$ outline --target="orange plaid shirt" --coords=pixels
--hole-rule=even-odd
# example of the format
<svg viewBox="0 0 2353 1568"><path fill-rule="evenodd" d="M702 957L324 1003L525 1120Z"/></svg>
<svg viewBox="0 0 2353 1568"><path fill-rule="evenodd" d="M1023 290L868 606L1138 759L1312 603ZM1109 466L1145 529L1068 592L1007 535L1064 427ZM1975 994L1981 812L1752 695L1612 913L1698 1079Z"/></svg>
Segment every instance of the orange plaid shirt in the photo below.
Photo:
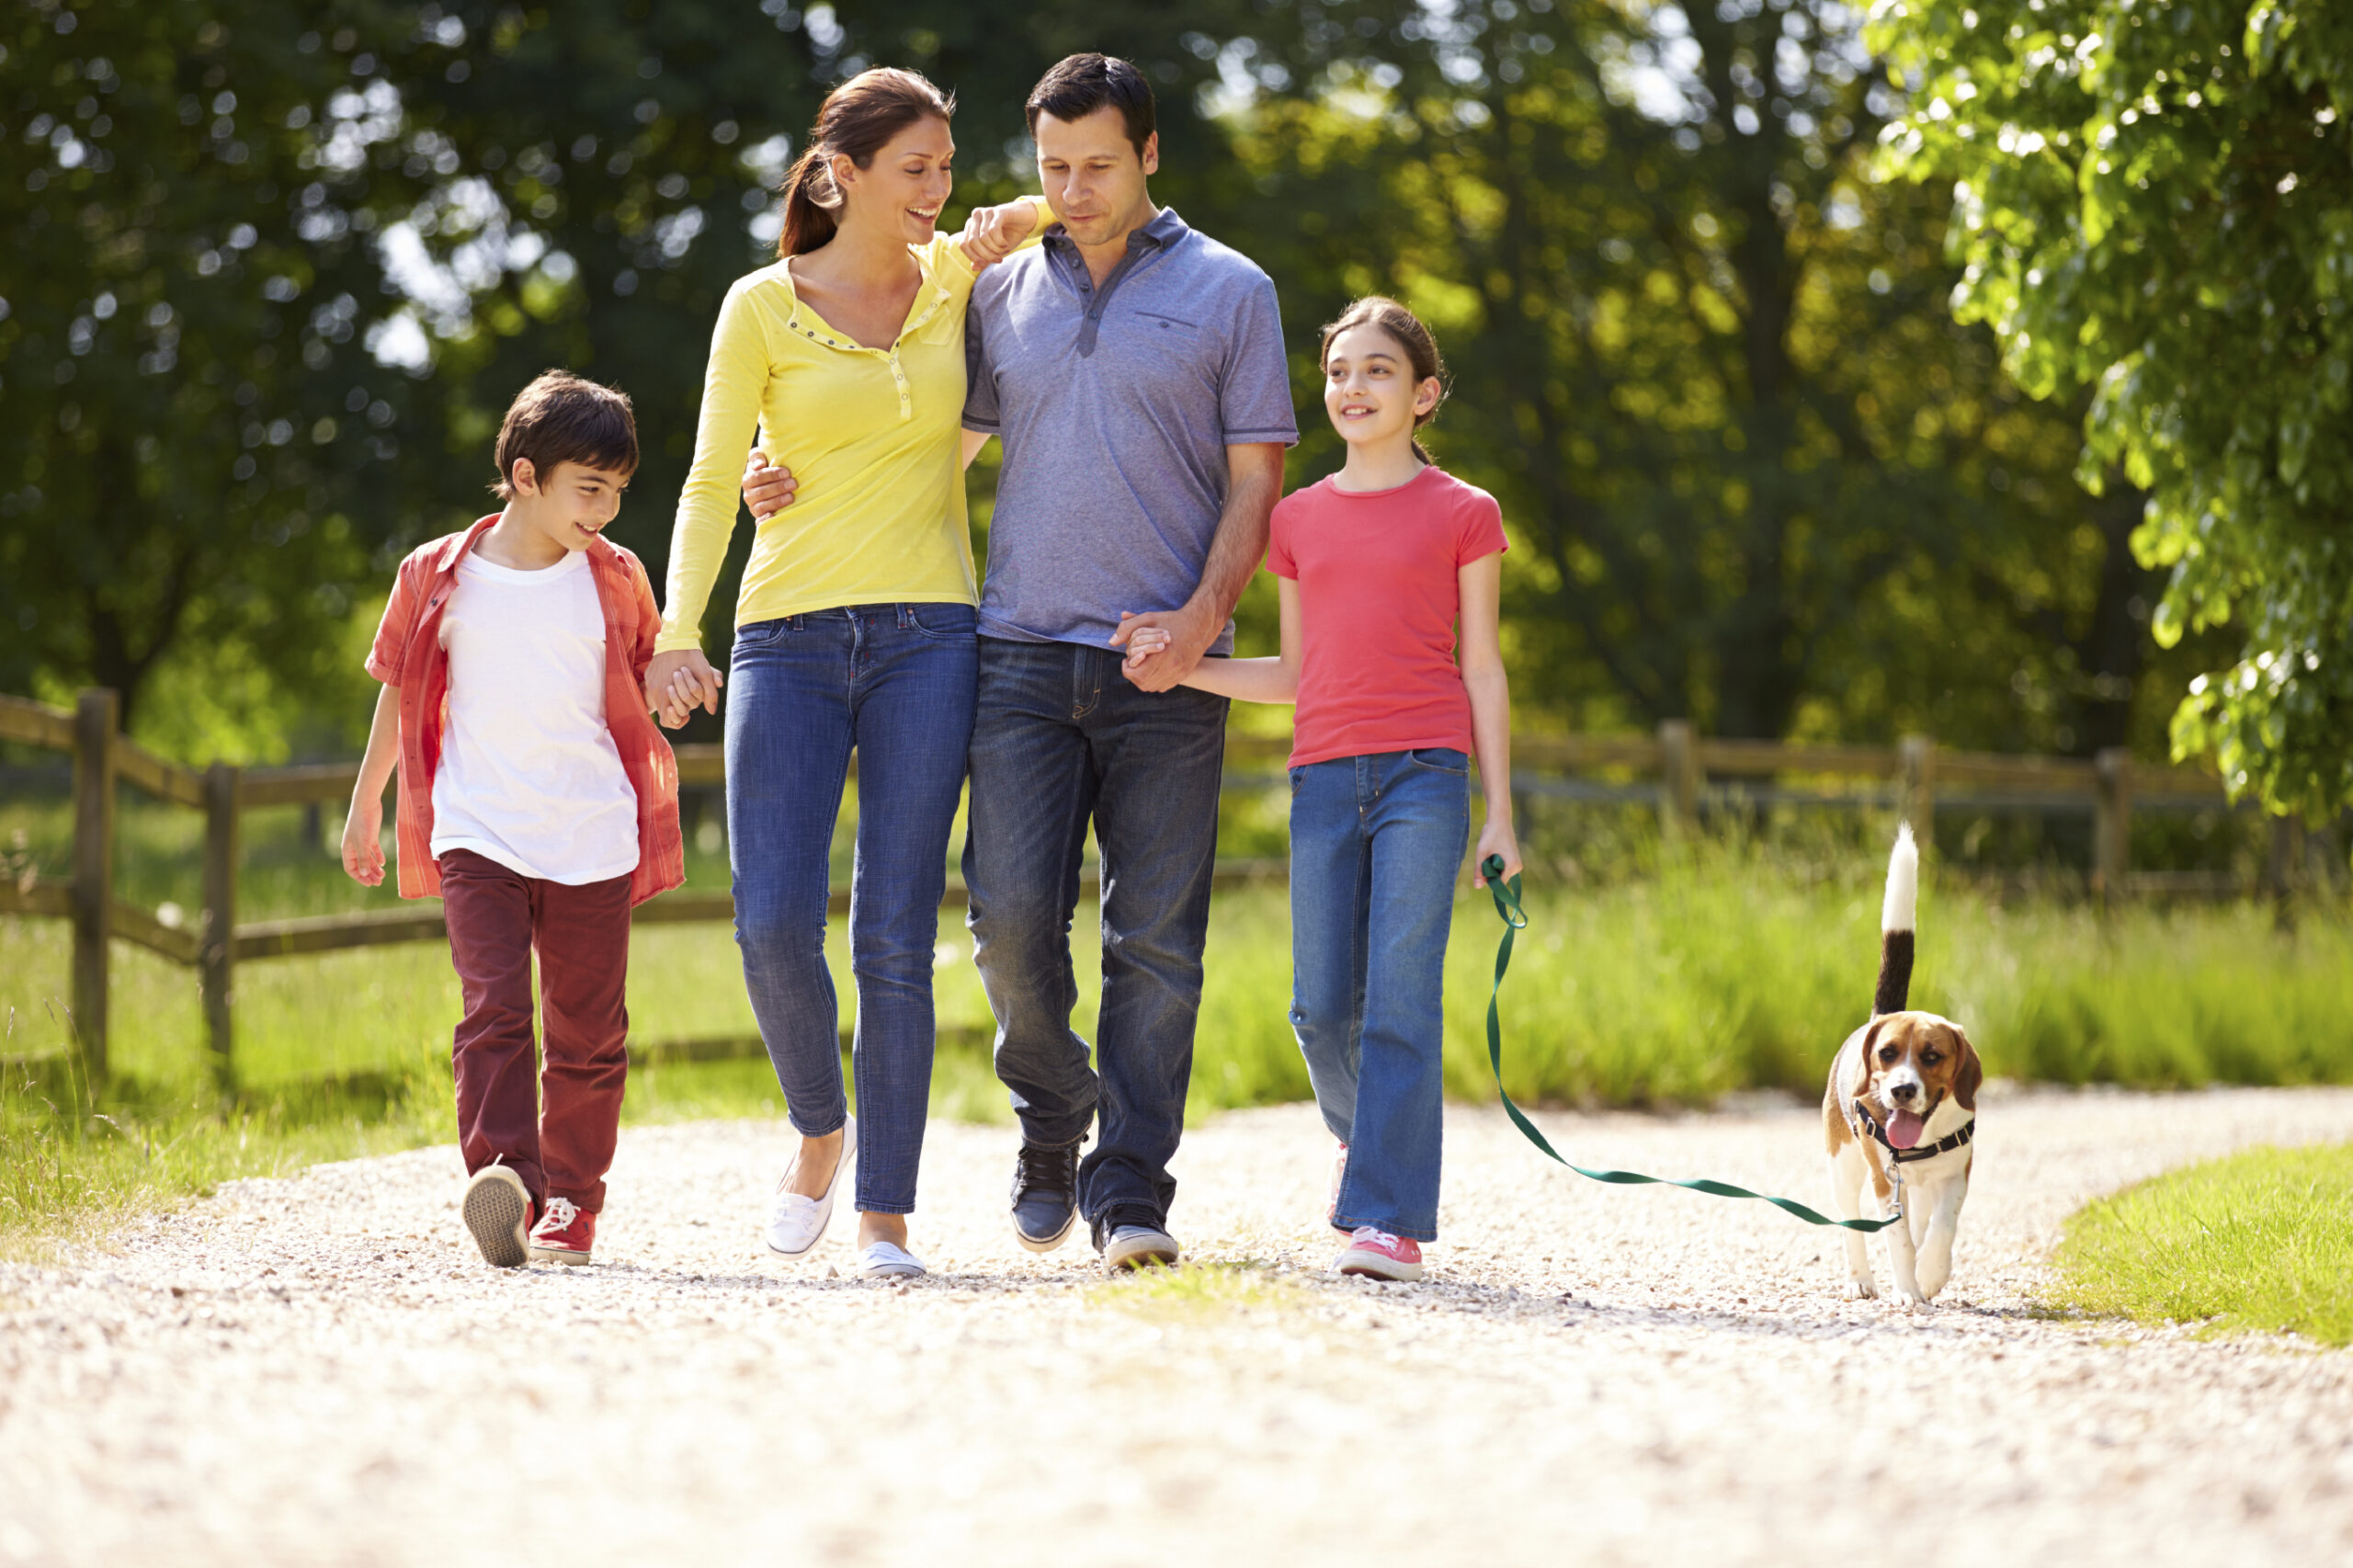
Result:
<svg viewBox="0 0 2353 1568"><path fill-rule="evenodd" d="M448 658L439 637L441 618L464 554L498 517L494 513L471 528L420 546L404 561L366 665L371 676L399 689L400 738L396 830L398 892L403 898L435 896L441 891L438 869L430 850L433 829L432 785L447 724ZM634 554L598 537L586 552L605 621L607 722L637 799L641 852L631 887L633 905L684 883L676 759L643 701L642 680L661 623L648 576Z"/></svg>

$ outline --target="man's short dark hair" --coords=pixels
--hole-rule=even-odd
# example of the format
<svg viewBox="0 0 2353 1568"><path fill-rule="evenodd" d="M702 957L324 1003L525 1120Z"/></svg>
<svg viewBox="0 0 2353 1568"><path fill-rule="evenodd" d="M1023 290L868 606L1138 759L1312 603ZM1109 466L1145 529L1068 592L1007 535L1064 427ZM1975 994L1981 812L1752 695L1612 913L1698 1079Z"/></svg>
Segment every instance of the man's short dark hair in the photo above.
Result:
<svg viewBox="0 0 2353 1568"><path fill-rule="evenodd" d="M1033 138L1041 112L1067 123L1083 119L1107 107L1117 107L1123 119L1127 135L1142 158L1146 143L1157 129L1154 97L1143 74L1129 61L1091 52L1070 55L1052 67L1035 85L1025 105L1027 123Z"/></svg>
<svg viewBox="0 0 2353 1568"><path fill-rule="evenodd" d="M641 458L630 398L620 392L561 370L548 370L522 389L506 414L494 449L499 476L491 488L501 500L512 499L514 465L522 459L532 461L538 483L543 483L558 464L567 461L625 475L634 472Z"/></svg>

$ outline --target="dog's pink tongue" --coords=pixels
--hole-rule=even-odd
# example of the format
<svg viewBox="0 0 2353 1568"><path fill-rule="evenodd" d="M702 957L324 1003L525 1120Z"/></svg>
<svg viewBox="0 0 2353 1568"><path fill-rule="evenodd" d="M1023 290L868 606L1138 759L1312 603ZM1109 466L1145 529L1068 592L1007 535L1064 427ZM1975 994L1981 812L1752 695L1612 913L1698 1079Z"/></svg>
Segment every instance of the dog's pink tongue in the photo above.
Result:
<svg viewBox="0 0 2353 1568"><path fill-rule="evenodd" d="M1898 1148L1907 1150L1916 1145L1924 1128L1924 1120L1918 1114L1907 1109L1899 1109L1894 1111L1889 1119L1886 1129L1890 1142Z"/></svg>

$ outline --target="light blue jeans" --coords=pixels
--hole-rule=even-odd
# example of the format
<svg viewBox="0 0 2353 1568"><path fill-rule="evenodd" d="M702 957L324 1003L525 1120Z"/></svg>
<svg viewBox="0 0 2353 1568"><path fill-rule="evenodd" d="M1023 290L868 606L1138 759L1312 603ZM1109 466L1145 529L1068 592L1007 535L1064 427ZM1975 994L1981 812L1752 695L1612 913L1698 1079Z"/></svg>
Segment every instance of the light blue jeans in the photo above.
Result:
<svg viewBox="0 0 2353 1568"><path fill-rule="evenodd" d="M1454 888L1469 835L1468 758L1459 749L1433 748L1332 759L1291 769L1290 873L1294 957L1293 1027L1325 1125L1350 1150L1333 1221L1342 1231L1368 1225L1421 1241L1434 1240L1440 1185L1444 958L1450 929Z"/></svg>

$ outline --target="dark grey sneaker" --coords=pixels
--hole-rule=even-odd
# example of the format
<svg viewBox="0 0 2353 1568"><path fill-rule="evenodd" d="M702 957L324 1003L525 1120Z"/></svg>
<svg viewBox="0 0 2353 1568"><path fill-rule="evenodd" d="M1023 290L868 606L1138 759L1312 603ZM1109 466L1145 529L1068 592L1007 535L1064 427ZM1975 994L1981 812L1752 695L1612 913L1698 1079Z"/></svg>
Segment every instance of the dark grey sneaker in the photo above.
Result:
<svg viewBox="0 0 2353 1568"><path fill-rule="evenodd" d="M1058 1147L1024 1143L1019 1152L1012 1187L1012 1212L1017 1238L1024 1248L1034 1253L1051 1252L1063 1244L1075 1221L1078 1142Z"/></svg>
<svg viewBox="0 0 2353 1568"><path fill-rule="evenodd" d="M1155 1226L1133 1223L1116 1224L1103 1243L1103 1258L1106 1270L1115 1272L1154 1267L1174 1267L1180 1260L1180 1250L1176 1239Z"/></svg>

